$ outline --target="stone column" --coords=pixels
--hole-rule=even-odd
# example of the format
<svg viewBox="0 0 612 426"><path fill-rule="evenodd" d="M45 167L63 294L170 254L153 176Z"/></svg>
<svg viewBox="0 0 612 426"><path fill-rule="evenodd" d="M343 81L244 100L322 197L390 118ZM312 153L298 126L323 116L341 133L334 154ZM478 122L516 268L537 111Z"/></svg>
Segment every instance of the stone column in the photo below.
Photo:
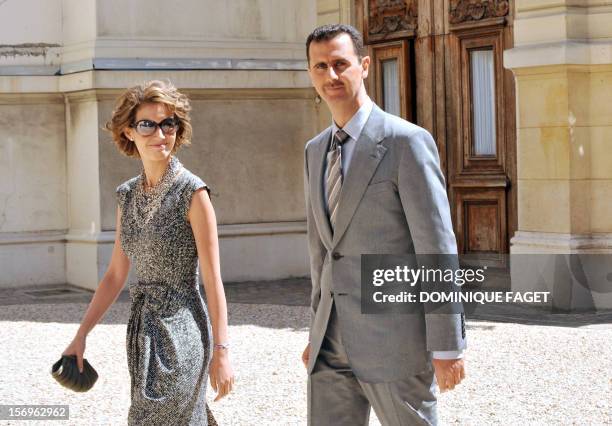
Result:
<svg viewBox="0 0 612 426"><path fill-rule="evenodd" d="M67 182L69 229L66 235L66 275L68 283L95 289L104 272L110 258L115 232L103 232L101 218L102 212L101 205L100 164L98 128L103 124L99 121L98 100L94 90L85 92L67 93L66 98L66 118L67 130L66 135L67 157Z"/></svg>
<svg viewBox="0 0 612 426"><path fill-rule="evenodd" d="M608 281L605 269L607 256L594 257L595 253L612 255L612 78L612 1L551 1L517 0L514 29L515 47L504 53L504 65L513 71L516 80L517 116L518 204L518 230L511 242L511 263L512 287L513 291L546 290L552 292L555 307L565 310L576 310L612 307L612 283ZM553 253L574 255L556 257Z"/></svg>

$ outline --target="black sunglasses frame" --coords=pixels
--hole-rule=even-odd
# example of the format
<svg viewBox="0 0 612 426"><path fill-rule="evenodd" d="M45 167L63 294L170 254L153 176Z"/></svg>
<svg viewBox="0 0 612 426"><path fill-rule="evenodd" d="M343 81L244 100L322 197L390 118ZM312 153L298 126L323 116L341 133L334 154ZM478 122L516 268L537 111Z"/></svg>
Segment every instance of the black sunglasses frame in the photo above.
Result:
<svg viewBox="0 0 612 426"><path fill-rule="evenodd" d="M145 137L153 135L157 130L159 128L165 136L175 134L179 130L180 126L180 122L175 115L174 117L169 117L165 119L158 123L152 120L147 119L143 119L133 123L129 126L132 128L140 135ZM147 122L152 123L155 125L152 132L148 134L144 134L138 131L138 125L143 122ZM171 120L174 124L174 131L170 132L164 131L163 127L165 123Z"/></svg>

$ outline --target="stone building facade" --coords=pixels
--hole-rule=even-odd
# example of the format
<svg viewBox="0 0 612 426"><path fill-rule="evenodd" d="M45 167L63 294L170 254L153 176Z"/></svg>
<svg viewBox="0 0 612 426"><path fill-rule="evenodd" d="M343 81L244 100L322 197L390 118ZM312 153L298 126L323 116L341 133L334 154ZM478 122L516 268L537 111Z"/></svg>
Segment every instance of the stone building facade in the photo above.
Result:
<svg viewBox="0 0 612 426"><path fill-rule="evenodd" d="M178 9L139 0L0 0L0 257L1 287L65 282L94 289L108 262L114 234L114 187L139 172L138 161L120 156L102 128L121 89L149 79L170 79L193 100L194 144L178 154L184 164L214 187L224 280L272 279L308 275L302 184L303 146L307 140L329 124L329 114L309 84L303 43L310 30L320 23L349 22L363 31L373 64L367 88L379 106L427 128L436 138L447 183L458 245L477 262L511 272L513 290L545 289L570 293L562 308L612 307L612 293L601 287L586 293L573 283L557 283L546 256L523 257L519 254L608 253L612 252L612 150L612 20L612 0L280 0L184 1ZM545 277L536 284L526 275Z"/></svg>

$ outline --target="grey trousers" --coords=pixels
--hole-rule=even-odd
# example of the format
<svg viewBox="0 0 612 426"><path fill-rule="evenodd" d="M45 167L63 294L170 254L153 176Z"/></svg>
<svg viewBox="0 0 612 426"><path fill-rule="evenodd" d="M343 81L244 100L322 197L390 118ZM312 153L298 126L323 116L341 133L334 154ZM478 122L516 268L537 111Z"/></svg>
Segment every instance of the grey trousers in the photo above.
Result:
<svg viewBox="0 0 612 426"><path fill-rule="evenodd" d="M343 346L337 321L337 315L334 303L325 337L313 369L308 379L308 426L360 426L369 424L370 409L372 406L383 426L437 425L436 397L434 393L436 384L433 371L393 382L369 383L359 380L353 373Z"/></svg>

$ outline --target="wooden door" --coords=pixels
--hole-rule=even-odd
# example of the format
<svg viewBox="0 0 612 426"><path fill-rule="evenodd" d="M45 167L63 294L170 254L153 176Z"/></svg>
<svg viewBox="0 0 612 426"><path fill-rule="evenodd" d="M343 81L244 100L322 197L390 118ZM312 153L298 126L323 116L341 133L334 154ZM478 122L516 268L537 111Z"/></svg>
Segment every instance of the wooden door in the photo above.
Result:
<svg viewBox="0 0 612 426"><path fill-rule="evenodd" d="M371 97L382 108L428 129L435 138L440 153L441 165L446 179L459 251L474 263L506 267L509 239L516 229L516 153L514 81L511 73L502 67L503 50L512 47L512 6L507 0L355 0L357 26L363 33L372 63L367 85Z"/></svg>
<svg viewBox="0 0 612 426"><path fill-rule="evenodd" d="M449 138L448 163L449 192L453 210L455 228L459 250L475 263L501 267L507 267L510 237L516 231L516 147L514 81L511 72L503 68L503 51L511 47L513 42L510 6L508 1L481 1L477 3L463 0L450 0L448 41L450 65L448 73L450 110L448 121Z"/></svg>

